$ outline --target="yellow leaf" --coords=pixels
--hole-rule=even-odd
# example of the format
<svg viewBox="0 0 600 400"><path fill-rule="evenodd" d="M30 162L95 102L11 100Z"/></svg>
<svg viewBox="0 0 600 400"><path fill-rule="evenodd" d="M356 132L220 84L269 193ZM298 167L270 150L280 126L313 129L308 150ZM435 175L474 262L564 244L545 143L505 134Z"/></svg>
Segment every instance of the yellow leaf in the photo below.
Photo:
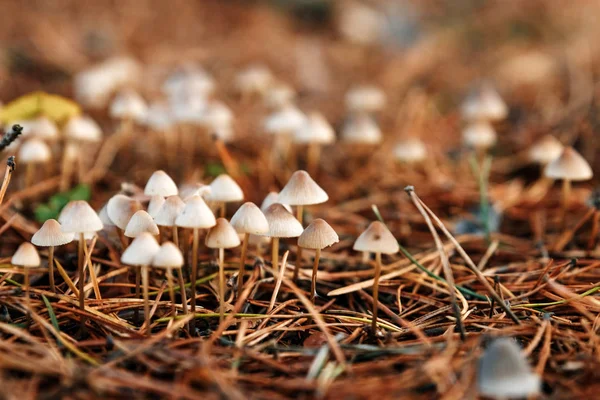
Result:
<svg viewBox="0 0 600 400"><path fill-rule="evenodd" d="M64 122L70 118L81 113L80 107L74 102L61 96L46 93L41 91L28 94L20 97L5 105L0 111L0 121L6 124L14 121L28 119L43 115L49 118L59 124Z"/></svg>

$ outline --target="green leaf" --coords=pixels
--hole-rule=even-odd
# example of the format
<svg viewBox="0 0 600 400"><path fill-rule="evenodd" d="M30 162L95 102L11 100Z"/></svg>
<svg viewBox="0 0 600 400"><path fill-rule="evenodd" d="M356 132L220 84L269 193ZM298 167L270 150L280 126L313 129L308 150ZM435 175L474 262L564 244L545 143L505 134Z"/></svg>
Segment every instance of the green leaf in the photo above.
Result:
<svg viewBox="0 0 600 400"><path fill-rule="evenodd" d="M35 208L34 212L36 221L42 223L49 219L56 219L58 215L58 213L59 212L45 204L40 204Z"/></svg>
<svg viewBox="0 0 600 400"><path fill-rule="evenodd" d="M207 163L205 171L207 175L212 177L216 177L227 172L226 171L225 169L221 164L217 163Z"/></svg>
<svg viewBox="0 0 600 400"><path fill-rule="evenodd" d="M60 333L60 328L55 314L53 308L51 304L45 295L42 295L42 298L48 310L48 312L51 322L57 333Z"/></svg>
<svg viewBox="0 0 600 400"><path fill-rule="evenodd" d="M91 197L91 189L89 185L81 184L67 192L58 193L51 196L47 204L39 204L34 211L35 217L38 222L42 223L49 219L57 219L62 209L68 202L76 200L83 200L88 201Z"/></svg>

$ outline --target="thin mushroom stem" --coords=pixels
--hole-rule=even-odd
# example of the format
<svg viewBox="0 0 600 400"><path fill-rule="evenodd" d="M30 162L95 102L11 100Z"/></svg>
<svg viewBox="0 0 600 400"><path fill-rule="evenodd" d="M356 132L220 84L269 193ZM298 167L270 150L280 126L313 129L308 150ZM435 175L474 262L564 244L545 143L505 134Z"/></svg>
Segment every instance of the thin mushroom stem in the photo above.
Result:
<svg viewBox="0 0 600 400"><path fill-rule="evenodd" d="M120 241L122 246L123 251L124 250L128 247L128 243L127 239L124 235L124 232L119 227L115 226L115 230Z"/></svg>
<svg viewBox="0 0 600 400"><path fill-rule="evenodd" d="M139 267L134 267L135 271L135 298L138 299L140 298L141 290L141 268ZM137 323L139 320L139 309L137 306L134 311L134 321Z"/></svg>
<svg viewBox="0 0 600 400"><path fill-rule="evenodd" d="M321 143L312 142L308 144L307 163L307 171L311 176L315 176L317 171L318 166L320 162L321 152Z"/></svg>
<svg viewBox="0 0 600 400"><path fill-rule="evenodd" d="M50 246L49 249L48 258L49 278L50 288L53 293L56 293L55 287L54 270L54 246Z"/></svg>
<svg viewBox="0 0 600 400"><path fill-rule="evenodd" d="M68 141L66 144L66 148L63 152L63 157L61 167L60 185L59 185L61 193L65 191L69 188L74 164L77 160L73 160L72 155L73 154L72 147L76 145Z"/></svg>
<svg viewBox="0 0 600 400"><path fill-rule="evenodd" d="M174 244L178 247L179 247L178 229L176 225L173 225L172 228L172 235Z"/></svg>
<svg viewBox="0 0 600 400"><path fill-rule="evenodd" d="M30 293L30 275L29 268L25 267L24 268L24 277L25 295L27 308L30 309L31 308ZM29 314L29 309L28 311Z"/></svg>
<svg viewBox="0 0 600 400"><path fill-rule="evenodd" d="M225 308L225 285L224 262L224 248L219 248L219 298L220 314L220 318L219 320L221 324L224 320Z"/></svg>
<svg viewBox="0 0 600 400"><path fill-rule="evenodd" d="M275 271L279 270L278 264L279 246L279 238L277 237L273 237L272 240L272 266Z"/></svg>
<svg viewBox="0 0 600 400"><path fill-rule="evenodd" d="M187 315L187 300L185 284L183 278L183 273L182 268L178 269L178 283L179 285L182 302L183 316ZM188 331L189 329L189 322L188 324Z"/></svg>
<svg viewBox="0 0 600 400"><path fill-rule="evenodd" d="M173 319L176 315L175 298L172 269L173 268L169 267L166 270L166 274L169 291L171 303L171 313L173 317Z"/></svg>
<svg viewBox="0 0 600 400"><path fill-rule="evenodd" d="M247 254L248 242L248 233L244 233L242 244L241 256L238 277L238 293L237 297L240 298L242 294L243 288L245 269L245 263Z"/></svg>
<svg viewBox="0 0 600 400"><path fill-rule="evenodd" d="M220 205L220 216L221 218L225 218L226 212L226 204L225 202L221 202Z"/></svg>
<svg viewBox="0 0 600 400"><path fill-rule="evenodd" d="M84 232L79 233L78 252L78 269L79 279L78 283L79 299L79 305L81 310L84 311L85 307L85 289L84 291L85 284L84 261L84 251L85 241ZM84 330L85 326L86 319L83 313L80 319L81 329Z"/></svg>
<svg viewBox="0 0 600 400"><path fill-rule="evenodd" d="M302 258L302 247L298 246L297 250L296 263L293 274L293 280L296 281L298 277L300 268L301 268ZM297 216L296 214L297 219L303 227L303 212L304 206L302 205L298 205L296 210Z"/></svg>
<svg viewBox="0 0 600 400"><path fill-rule="evenodd" d="M35 173L35 164L30 162L26 164L24 186L26 188L30 187L33 181L33 180Z"/></svg>
<svg viewBox="0 0 600 400"><path fill-rule="evenodd" d="M562 205L561 222L563 229L566 225L566 216L568 211L571 194L571 181L565 178L562 183Z"/></svg>
<svg viewBox="0 0 600 400"><path fill-rule="evenodd" d="M377 329L378 302L379 281L381 270L381 253L377 252L375 255L376 261L375 265L375 269L373 289L373 307L372 312L373 316L372 321L372 333L376 335Z"/></svg>
<svg viewBox="0 0 600 400"><path fill-rule="evenodd" d="M311 291L311 302L314 304L316 296L317 296L316 289L316 284L317 274L321 253L321 249L316 249L315 259L314 260L312 272Z"/></svg>
<svg viewBox="0 0 600 400"><path fill-rule="evenodd" d="M141 266L142 283L143 285L144 307L145 328L148 333L150 330L150 318L149 295L149 273L147 264L146 265Z"/></svg>
<svg viewBox="0 0 600 400"><path fill-rule="evenodd" d="M196 310L196 291L197 271L198 257L199 235L199 229L195 228L193 230L192 259L192 267L190 287L191 293L191 303L190 308L194 314ZM193 318L190 323L192 328L196 325ZM182 287L182 292L186 290Z"/></svg>

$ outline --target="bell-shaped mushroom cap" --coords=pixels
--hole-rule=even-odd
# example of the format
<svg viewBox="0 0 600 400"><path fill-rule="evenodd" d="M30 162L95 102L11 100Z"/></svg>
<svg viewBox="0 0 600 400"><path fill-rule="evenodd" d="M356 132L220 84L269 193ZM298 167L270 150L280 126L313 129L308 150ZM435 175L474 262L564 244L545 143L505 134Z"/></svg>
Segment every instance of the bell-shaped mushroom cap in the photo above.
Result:
<svg viewBox="0 0 600 400"><path fill-rule="evenodd" d="M27 242L23 242L18 248L14 254L11 259L11 264L18 266L29 268L34 268L39 266L41 262L39 255L35 247L31 243Z"/></svg>
<svg viewBox="0 0 600 400"><path fill-rule="evenodd" d="M545 169L544 173L546 177L554 179L563 179L573 181L584 181L592 178L593 172L587 161L576 151L571 147L566 147L560 156L548 164Z"/></svg>
<svg viewBox="0 0 600 400"><path fill-rule="evenodd" d="M148 110L146 103L142 97L136 92L130 89L120 91L115 97L110 105L109 114L112 118L123 119L130 119L136 121L143 121L146 117Z"/></svg>
<svg viewBox="0 0 600 400"><path fill-rule="evenodd" d="M99 142L102 138L102 132L98 124L91 118L84 116L75 116L68 121L64 128L64 133L68 139L86 142Z"/></svg>
<svg viewBox="0 0 600 400"><path fill-rule="evenodd" d="M564 147L560 141L551 135L546 135L531 146L528 153L530 160L534 162L542 165L546 165L551 162L558 158L562 153Z"/></svg>
<svg viewBox="0 0 600 400"><path fill-rule="evenodd" d="M54 122L45 116L42 116L35 119L32 128L31 126L32 135L40 139L49 140L53 140L59 138L59 132L58 128Z"/></svg>
<svg viewBox="0 0 600 400"><path fill-rule="evenodd" d="M19 162L26 164L31 163L43 163L51 159L51 151L49 147L43 140L34 138L26 141L23 144L19 149L17 158Z"/></svg>
<svg viewBox="0 0 600 400"><path fill-rule="evenodd" d="M155 236L159 234L159 229L151 215L147 212L143 210L138 210L130 219L126 226L125 230L124 235L128 237L134 238L145 232L149 233Z"/></svg>
<svg viewBox="0 0 600 400"><path fill-rule="evenodd" d="M383 91L378 87L367 85L358 86L349 90L346 94L345 101L347 109L352 112L362 112L371 113L382 109L385 105L386 101L386 97Z"/></svg>
<svg viewBox="0 0 600 400"><path fill-rule="evenodd" d="M175 195L167 198L156 215L154 217L156 224L160 226L175 226L177 217L183 210L185 208L185 204L180 197Z"/></svg>
<svg viewBox="0 0 600 400"><path fill-rule="evenodd" d="M267 233L269 229L268 221L261 210L253 202L246 202L238 209L231 219L231 224L238 233L259 235Z"/></svg>
<svg viewBox="0 0 600 400"><path fill-rule="evenodd" d="M462 113L464 118L471 121L480 120L495 121L504 119L508 114L508 108L495 88L489 84L484 84L469 93L462 106Z"/></svg>
<svg viewBox="0 0 600 400"><path fill-rule="evenodd" d="M239 185L227 174L221 174L210 183L210 193L207 194L206 198L211 201L220 202L234 202L243 200L244 196L243 192Z"/></svg>
<svg viewBox="0 0 600 400"><path fill-rule="evenodd" d="M176 195L178 194L178 190L177 186L167 173L161 170L156 170L151 176L147 182L144 190L144 194L151 196L159 195L165 197Z"/></svg>
<svg viewBox="0 0 600 400"><path fill-rule="evenodd" d="M76 200L68 203L62 210L58 220L60 222L62 231L68 233L77 233L94 232L102 230L103 226L102 222L97 214L86 201L80 200Z"/></svg>
<svg viewBox="0 0 600 400"><path fill-rule="evenodd" d="M142 209L142 206L140 202L122 194L117 194L112 197L109 200L106 207L108 216L113 223L120 229L125 230L130 219L136 212Z"/></svg>
<svg viewBox="0 0 600 400"><path fill-rule="evenodd" d="M378 221L374 221L369 226L357 239L354 244L353 249L357 251L370 252L376 253L391 254L397 253L399 250L399 245L396 239L384 224Z"/></svg>
<svg viewBox="0 0 600 400"><path fill-rule="evenodd" d="M107 210L107 205L105 204L98 213L100 219L103 224L104 228L116 226L114 224L108 215Z"/></svg>
<svg viewBox="0 0 600 400"><path fill-rule="evenodd" d="M377 144L381 142L383 137L379 127L373 118L365 114L359 114L350 117L344 124L341 135L343 141L351 143L373 144Z"/></svg>
<svg viewBox="0 0 600 400"><path fill-rule="evenodd" d="M152 234L145 232L136 237L127 248L126 248L121 257L121 261L122 263L134 266L146 266L151 265L155 255L159 252L160 247L154 236Z"/></svg>
<svg viewBox="0 0 600 400"><path fill-rule="evenodd" d="M480 394L487 397L501 399L527 398L534 395L539 394L541 387L541 381L539 377L533 373L526 359L518 345L512 339L504 338L500 338L495 340L485 351L480 361L478 371L478 386Z"/></svg>
<svg viewBox="0 0 600 400"><path fill-rule="evenodd" d="M31 242L36 246L45 247L60 246L72 242L75 234L71 233L66 233L62 232L60 223L54 219L50 219L45 221L41 228L32 236Z"/></svg>
<svg viewBox="0 0 600 400"><path fill-rule="evenodd" d="M310 143L329 144L335 142L335 133L333 128L325 118L323 115L317 112L313 112L308 114L304 122L294 133L294 141L297 143Z"/></svg>
<svg viewBox="0 0 600 400"><path fill-rule="evenodd" d="M304 231L298 238L298 246L309 249L322 249L330 246L340 241L337 234L329 224L322 219L315 219Z"/></svg>
<svg viewBox="0 0 600 400"><path fill-rule="evenodd" d="M282 204L274 203L266 210L264 214L269 225L269 231L263 235L265 236L282 238L297 237L301 235L303 231L303 228L301 224Z"/></svg>
<svg viewBox="0 0 600 400"><path fill-rule="evenodd" d="M178 247L174 243L170 242L164 242L160 247L159 251L155 255L152 264L154 267L163 268L180 268L184 263L184 258L182 253Z"/></svg>
<svg viewBox="0 0 600 400"><path fill-rule="evenodd" d="M154 218L155 218L165 202L165 198L163 196L155 195L151 197L151 198L147 208L147 212Z"/></svg>
<svg viewBox="0 0 600 400"><path fill-rule="evenodd" d="M190 198L186 203L181 213L176 218L175 223L177 226L186 228L203 229L210 228L216 225L216 220L214 214L202 198L201 196L195 195Z"/></svg>
<svg viewBox="0 0 600 400"><path fill-rule="evenodd" d="M269 192L267 196L266 196L261 204L260 210L264 213L268 208L268 207L275 203L279 203L282 204L291 214L292 210L289 205L281 203L278 198L280 193L272 191L274 192Z"/></svg>
<svg viewBox="0 0 600 400"><path fill-rule="evenodd" d="M272 82L273 78L271 71L265 65L254 65L249 67L238 73L235 80L235 84L239 92L245 94L259 93L260 94L264 93Z"/></svg>
<svg viewBox="0 0 600 400"><path fill-rule="evenodd" d="M324 203L329 199L327 194L310 176L306 171L300 170L294 172L285 186L278 195L278 202L293 205L308 205Z"/></svg>
<svg viewBox="0 0 600 400"><path fill-rule="evenodd" d="M235 230L227 220L223 218L218 218L216 221L216 225L210 229L206 236L205 243L207 247L223 249L236 247L240 245L240 240Z"/></svg>
<svg viewBox="0 0 600 400"><path fill-rule="evenodd" d="M410 137L400 141L395 145L394 150L394 155L396 159L401 162L408 163L415 163L423 161L427 155L427 151L425 146L423 142L418 138L414 137Z"/></svg>
<svg viewBox="0 0 600 400"><path fill-rule="evenodd" d="M480 149L486 149L491 147L497 142L497 135L494 129L490 123L484 120L480 120L468 124L464 129L462 133L463 142L469 147Z"/></svg>
<svg viewBox="0 0 600 400"><path fill-rule="evenodd" d="M215 88L215 81L207 72L197 65L184 65L176 71L168 76L163 84L162 89L169 97L177 97L184 93L190 93L197 97L201 97L203 98L209 95Z"/></svg>
<svg viewBox="0 0 600 400"><path fill-rule="evenodd" d="M305 114L293 105L288 105L277 111L270 114L264 121L264 128L267 133L274 134L287 134L295 132L298 129L302 127L306 119Z"/></svg>
<svg viewBox="0 0 600 400"><path fill-rule="evenodd" d="M167 103L163 102L154 102L149 105L143 124L147 126L153 130L158 131L163 131L168 129L172 127L174 123L172 112Z"/></svg>
<svg viewBox="0 0 600 400"><path fill-rule="evenodd" d="M265 94L264 99L265 104L269 107L274 109L278 109L286 106L292 103L296 95L296 92L294 88L287 84L282 82L278 82L271 85L270 86Z"/></svg>

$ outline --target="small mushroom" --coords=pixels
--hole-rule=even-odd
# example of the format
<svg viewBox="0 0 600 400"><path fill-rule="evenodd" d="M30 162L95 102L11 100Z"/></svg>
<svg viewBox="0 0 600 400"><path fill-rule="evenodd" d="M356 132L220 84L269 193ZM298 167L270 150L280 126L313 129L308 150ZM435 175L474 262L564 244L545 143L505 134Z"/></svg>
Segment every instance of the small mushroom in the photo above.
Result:
<svg viewBox="0 0 600 400"><path fill-rule="evenodd" d="M178 195L173 196L169 196L154 217L154 220L158 226L163 226L170 227L173 232L173 241L179 247L179 236L177 232L177 225L175 222L178 215L182 212L185 207L185 204Z"/></svg>
<svg viewBox="0 0 600 400"><path fill-rule="evenodd" d="M285 238L298 237L303 231L302 225L282 204L274 203L266 210L264 214L269 225L269 231L263 235L268 236L272 238L272 264L273 268L277 273L279 270L279 242L280 238Z"/></svg>
<svg viewBox="0 0 600 400"><path fill-rule="evenodd" d="M227 174L221 174L210 183L210 191L206 196L207 200L215 202L220 205L220 217L225 218L226 203L242 201L244 198L243 192L239 185Z"/></svg>
<svg viewBox="0 0 600 400"><path fill-rule="evenodd" d="M26 166L24 185L24 187L30 187L34 180L36 171L36 166L48 163L52 157L50 147L45 142L40 139L33 138L26 141L19 149L17 157L20 162Z"/></svg>
<svg viewBox="0 0 600 400"><path fill-rule="evenodd" d="M335 142L336 138L335 133L332 127L322 114L315 112L311 112L307 117L303 124L294 132L294 141L299 144L308 144L307 157L307 170L312 176L317 172L317 168L320 163L322 146L328 144Z"/></svg>
<svg viewBox="0 0 600 400"><path fill-rule="evenodd" d="M38 268L41 262L38 252L32 244L28 242L23 242L18 248L11 258L11 264L22 267L24 271L24 278L25 294L28 307L30 307L30 289L29 268Z"/></svg>
<svg viewBox="0 0 600 400"><path fill-rule="evenodd" d="M153 267L166 269L166 274L172 306L172 312L173 318L176 314L175 303L175 295L173 281L173 276L172 272L173 268L180 270L184 263L184 259L183 255L177 246L171 242L166 242L161 245L159 250L155 255L152 262ZM185 292L185 286L183 282L181 270L179 274L180 280L180 291L182 294L182 303L184 315L187 314L187 310Z"/></svg>
<svg viewBox="0 0 600 400"><path fill-rule="evenodd" d="M60 223L54 219L50 219L45 221L41 228L33 235L31 241L35 246L42 247L49 247L48 258L49 278L50 284L50 288L53 293L56 293L54 275L54 252L55 246L61 246L70 243L74 237L74 233L66 233L62 232Z"/></svg>

